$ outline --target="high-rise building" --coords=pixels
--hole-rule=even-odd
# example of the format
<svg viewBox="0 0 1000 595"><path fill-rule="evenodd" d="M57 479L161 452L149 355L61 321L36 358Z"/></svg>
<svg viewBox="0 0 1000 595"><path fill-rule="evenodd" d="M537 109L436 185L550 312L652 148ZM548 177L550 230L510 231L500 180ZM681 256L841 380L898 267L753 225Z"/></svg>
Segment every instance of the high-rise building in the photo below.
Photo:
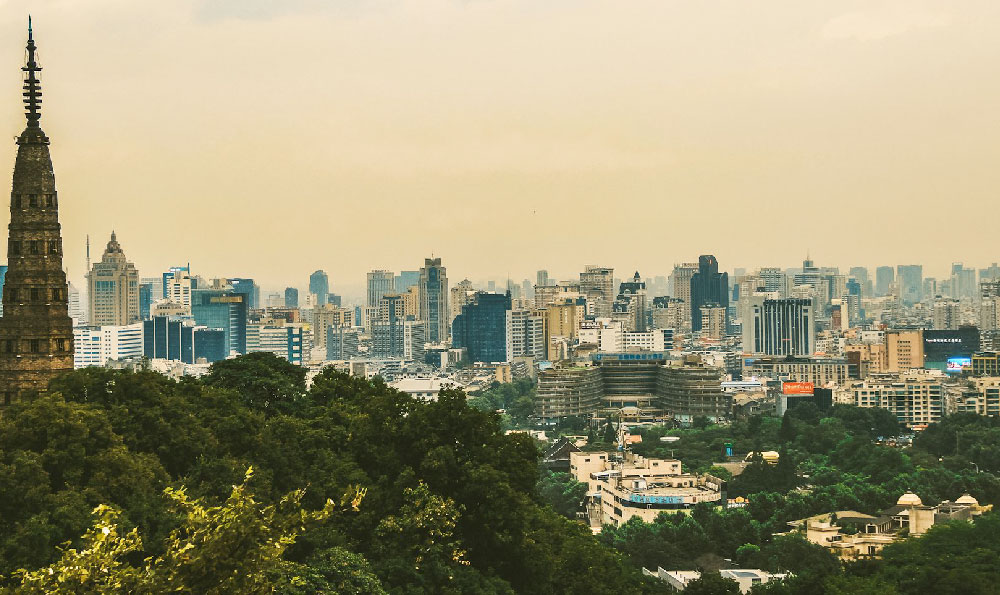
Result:
<svg viewBox="0 0 1000 595"><path fill-rule="evenodd" d="M951 296L957 299L977 297L978 292L976 273L976 269L964 267L961 263L953 263L952 267L951 284Z"/></svg>
<svg viewBox="0 0 1000 595"><path fill-rule="evenodd" d="M394 290L400 292L405 292L411 287L417 286L419 284L420 276L420 271L401 271L394 279Z"/></svg>
<svg viewBox="0 0 1000 595"><path fill-rule="evenodd" d="M701 255L699 259L698 270L691 278L690 285L692 331L697 332L702 329L702 315L701 310L702 306L713 305L728 309L729 301L729 293L728 274L719 272L717 259L711 255Z"/></svg>
<svg viewBox="0 0 1000 595"><path fill-rule="evenodd" d="M88 314L88 324L95 327L106 326L121 326L130 325L141 320L139 298L138 273L134 265L127 260L116 238L116 234L113 232L100 261L94 263L87 276L89 305Z"/></svg>
<svg viewBox="0 0 1000 595"><path fill-rule="evenodd" d="M0 265L0 296L2 296L2 293L5 279L8 266L4 265ZM0 303L0 317L2 317L3 313L2 303Z"/></svg>
<svg viewBox="0 0 1000 595"><path fill-rule="evenodd" d="M961 309L959 300L952 298L940 298L933 301L933 328L936 330L957 330L961 323Z"/></svg>
<svg viewBox="0 0 1000 595"><path fill-rule="evenodd" d="M287 287L284 292L284 304L286 308L299 308L299 294L298 289L291 287Z"/></svg>
<svg viewBox="0 0 1000 595"><path fill-rule="evenodd" d="M260 299L260 287L252 278L230 278L228 280L234 292L242 294L246 296L247 307L248 311L261 308Z"/></svg>
<svg viewBox="0 0 1000 595"><path fill-rule="evenodd" d="M541 286L546 286L550 285L549 275L547 270L538 270L536 273L536 285Z"/></svg>
<svg viewBox="0 0 1000 595"><path fill-rule="evenodd" d="M371 353L373 357L384 358L421 359L424 352L424 327L421 322L405 315L406 299L404 295L396 294L387 294L382 296L372 320L370 330L372 341Z"/></svg>
<svg viewBox="0 0 1000 595"><path fill-rule="evenodd" d="M449 330L450 311L448 306L449 292L446 271L440 258L426 258L424 266L420 270L419 282L420 308L420 319L425 323L427 330L424 338L431 343L442 343L448 340Z"/></svg>
<svg viewBox="0 0 1000 595"><path fill-rule="evenodd" d="M647 328L647 299L646 284L640 277L638 270L630 281L622 282L619 287L619 292L614 304L614 313L616 317L620 317L625 323L626 330L633 332L645 332Z"/></svg>
<svg viewBox="0 0 1000 595"><path fill-rule="evenodd" d="M876 269L875 294L879 296L885 296L889 294L891 285L895 279L895 273L893 267L889 266L881 266Z"/></svg>
<svg viewBox="0 0 1000 595"><path fill-rule="evenodd" d="M139 287L139 315L141 320L146 320L150 318L150 313L153 300L153 285L149 283L144 283L140 282Z"/></svg>
<svg viewBox="0 0 1000 595"><path fill-rule="evenodd" d="M479 292L474 297L472 302L463 306L462 313L455 318L452 331L454 348L467 348L468 360L474 362L509 362L513 355L511 298L509 293L502 294Z"/></svg>
<svg viewBox="0 0 1000 595"><path fill-rule="evenodd" d="M786 295L787 291L787 277L785 273L782 269L774 267L761 267L758 272L758 276L763 282L764 291L769 292L776 292L782 297Z"/></svg>
<svg viewBox="0 0 1000 595"><path fill-rule="evenodd" d="M316 295L316 305L322 305L327 304L329 292L329 279L327 273L322 270L318 270L310 275L309 284L309 293Z"/></svg>
<svg viewBox="0 0 1000 595"><path fill-rule="evenodd" d="M781 299L768 299L764 297L754 296L748 298L751 304L746 311L749 318L743 321L743 352L753 354L804 356L811 356L815 350L815 322L812 300L791 298Z"/></svg>
<svg viewBox="0 0 1000 595"><path fill-rule="evenodd" d="M900 296L904 304L911 305L922 301L922 265L897 265L897 274L900 286Z"/></svg>
<svg viewBox="0 0 1000 595"><path fill-rule="evenodd" d="M360 354L359 346L360 342L358 329L347 327L337 327L331 326L327 328L326 345L326 360L330 361L349 360L356 357Z"/></svg>
<svg viewBox="0 0 1000 595"><path fill-rule="evenodd" d="M546 333L546 319L544 311L519 309L511 311L512 329L512 357L529 357L537 361L545 360L547 356L547 349L545 337Z"/></svg>
<svg viewBox="0 0 1000 595"><path fill-rule="evenodd" d="M449 301L450 313L449 326L453 322L455 317L461 313L462 307L470 302L475 292L470 279L464 279L450 289L450 297Z"/></svg>
<svg viewBox="0 0 1000 595"><path fill-rule="evenodd" d="M333 328L352 327L355 323L354 310L339 307L328 304L314 306L312 310L313 349L318 351L317 357L321 357L327 350L326 339L328 335L328 329Z"/></svg>
<svg viewBox="0 0 1000 595"><path fill-rule="evenodd" d="M163 274L164 292L165 299L190 312L192 291L198 286L195 279L191 277L188 267L173 267Z"/></svg>
<svg viewBox="0 0 1000 595"><path fill-rule="evenodd" d="M143 346L142 353L146 358L172 360L192 364L202 361L210 363L224 359L228 356L226 334L223 329L210 329L204 326L195 325L192 320L172 319L168 317L157 316L143 322Z"/></svg>
<svg viewBox="0 0 1000 595"><path fill-rule="evenodd" d="M614 288L613 268L600 267L587 264L584 271L580 273L580 282L579 291L587 300L589 314L595 317L611 317L615 295Z"/></svg>
<svg viewBox="0 0 1000 595"><path fill-rule="evenodd" d="M857 266L849 268L849 277L854 278L859 284L861 288L861 297L867 297L871 296L873 289L872 283L869 275L869 271L867 267Z"/></svg>
<svg viewBox="0 0 1000 595"><path fill-rule="evenodd" d="M62 265L62 243L58 212L58 200L49 148L49 139L39 126L41 97L40 83L37 77L40 70L35 57L36 50L29 21L26 64L24 68L23 99L26 109L27 125L16 141L18 147L12 183L8 249L8 267L2 296L4 315L0 320L0 399L6 404L35 392L44 392L52 378L73 369L73 324L68 312L68 284Z"/></svg>
<svg viewBox="0 0 1000 595"><path fill-rule="evenodd" d="M190 278L190 265L184 266L175 266L162 273L162 298L168 299L172 299L168 285L171 280L177 278ZM191 283L188 283L189 290L191 287Z"/></svg>
<svg viewBox="0 0 1000 595"><path fill-rule="evenodd" d="M303 364L303 359L304 330L302 324L283 324L275 322L260 322L247 325L247 353L264 352L272 353L294 364Z"/></svg>
<svg viewBox="0 0 1000 595"><path fill-rule="evenodd" d="M1000 280L1000 266L995 262L989 267L979 270L980 281L987 281L992 280L996 281Z"/></svg>
<svg viewBox="0 0 1000 595"><path fill-rule="evenodd" d="M367 274L367 298L366 305L377 307L383 295L394 293L394 275L391 271L381 270L373 270Z"/></svg>
<svg viewBox="0 0 1000 595"><path fill-rule="evenodd" d="M669 282L672 297L683 300L690 312L691 296L691 279L698 270L698 263L682 263L684 264L675 265L669 278Z"/></svg>
<svg viewBox="0 0 1000 595"><path fill-rule="evenodd" d="M143 322L137 322L129 325L119 325L96 327L75 327L74 332L74 367L78 369L88 367L102 367L109 361L141 357L143 353Z"/></svg>
<svg viewBox="0 0 1000 595"><path fill-rule="evenodd" d="M197 324L216 329L222 329L225 333L225 349L227 354L246 354L246 333L248 313L246 295L226 289L199 289L193 291L192 299L191 312Z"/></svg>

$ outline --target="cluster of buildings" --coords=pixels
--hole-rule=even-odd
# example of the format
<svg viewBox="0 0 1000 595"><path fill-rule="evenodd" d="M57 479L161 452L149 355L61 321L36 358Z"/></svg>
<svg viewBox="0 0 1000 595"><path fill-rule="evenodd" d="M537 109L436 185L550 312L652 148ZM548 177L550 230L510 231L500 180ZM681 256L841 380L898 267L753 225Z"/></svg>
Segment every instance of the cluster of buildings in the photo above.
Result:
<svg viewBox="0 0 1000 595"><path fill-rule="evenodd" d="M332 292L329 276L320 269L309 276L308 286L263 294L257 280L246 276L206 278L195 273L189 263L142 277L113 231L98 261L87 264L86 287L79 291L67 282L49 137L41 131L41 95L34 41L29 36L24 78L26 126L16 141L6 266L0 267L0 395L3 403L44 388L51 377L75 367L149 365L175 373L202 373L210 363L245 353L270 352L315 372L327 365L393 382L409 380L476 388L525 376L538 378L537 419L551 424L565 417L626 418L633 422L717 420L763 411L781 412L802 402L844 402L890 410L907 426L918 429L952 411L1000 414L1000 268L996 264L977 270L956 262L944 278L925 277L921 265L841 269L818 266L808 257L800 267L723 270L713 254L675 265L669 275L644 278L637 272L619 279L612 267L588 265L570 279L557 279L540 269L533 280L475 283L467 279L451 284L441 257L426 258L419 270L373 270L366 275L364 298L353 303Z"/></svg>

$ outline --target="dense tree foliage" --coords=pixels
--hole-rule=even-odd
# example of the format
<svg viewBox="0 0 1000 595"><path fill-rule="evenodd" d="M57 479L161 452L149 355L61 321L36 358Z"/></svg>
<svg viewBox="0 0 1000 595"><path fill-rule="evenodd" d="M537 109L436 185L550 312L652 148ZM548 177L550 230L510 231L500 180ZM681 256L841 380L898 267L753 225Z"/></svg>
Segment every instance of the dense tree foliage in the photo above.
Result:
<svg viewBox="0 0 1000 595"><path fill-rule="evenodd" d="M118 516L98 519L126 541L119 557L127 567L140 568L143 559L171 560L191 515L163 494L181 494L207 511L225 505L251 465L255 472L245 489L252 491L259 510L282 507L282 499L294 492L303 511L318 511L358 485L366 494L358 510L336 515L305 529L267 568L256 573L288 593L352 592L425 593L621 593L663 589L595 540L587 526L558 515L538 493L538 448L527 435L504 435L498 414L470 408L463 393L445 390L436 402L422 403L382 383L327 370L317 376L308 390L301 370L264 353L218 363L205 378L174 381L149 371L79 370L52 383L49 397L10 406L0 421L0 577L13 586L19 567L31 573L60 563L62 542L81 553L93 539L91 511L104 504Z"/></svg>

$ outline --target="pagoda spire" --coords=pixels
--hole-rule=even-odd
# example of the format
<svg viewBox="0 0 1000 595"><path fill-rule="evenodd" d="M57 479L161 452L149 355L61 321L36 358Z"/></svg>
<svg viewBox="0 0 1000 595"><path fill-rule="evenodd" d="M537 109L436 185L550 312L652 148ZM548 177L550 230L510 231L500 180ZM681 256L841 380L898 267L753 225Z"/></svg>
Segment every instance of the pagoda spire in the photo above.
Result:
<svg viewBox="0 0 1000 595"><path fill-rule="evenodd" d="M23 92L23 102L25 106L27 123L28 127L37 128L39 125L42 96L40 81L37 75L42 69L37 63L35 54L36 48L33 38L31 19L29 14L28 23L28 38L26 48L27 56L25 66L21 68L24 73Z"/></svg>

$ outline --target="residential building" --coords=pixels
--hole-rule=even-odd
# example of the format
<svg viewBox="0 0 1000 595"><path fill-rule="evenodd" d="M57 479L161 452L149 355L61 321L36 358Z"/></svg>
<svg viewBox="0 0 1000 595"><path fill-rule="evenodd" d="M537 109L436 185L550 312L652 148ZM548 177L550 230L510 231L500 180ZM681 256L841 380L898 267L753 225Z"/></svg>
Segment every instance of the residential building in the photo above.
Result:
<svg viewBox="0 0 1000 595"><path fill-rule="evenodd" d="M546 319L545 312L541 310L516 309L511 311L512 358L526 357L531 358L535 361L543 361L547 358L546 330Z"/></svg>
<svg viewBox="0 0 1000 595"><path fill-rule="evenodd" d="M645 332L647 328L647 313L646 284L641 279L637 270L632 280L620 284L618 294L613 305L613 315L622 319L625 323L625 330L633 332Z"/></svg>
<svg viewBox="0 0 1000 595"><path fill-rule="evenodd" d="M325 354L328 350L326 343L329 328L349 328L355 325L354 310L335 306L330 304L316 305L312 311L313 347L319 354Z"/></svg>
<svg viewBox="0 0 1000 595"><path fill-rule="evenodd" d="M807 383L811 383L815 386L824 386L831 384L842 385L857 374L851 374L848 360L840 358L762 356L764 357L744 358L743 377L758 377Z"/></svg>
<svg viewBox="0 0 1000 595"><path fill-rule="evenodd" d="M710 339L719 340L726 336L728 327L727 308L713 304L708 305L703 305L700 309L701 316L700 331L700 337L704 339Z"/></svg>
<svg viewBox="0 0 1000 595"><path fill-rule="evenodd" d="M923 331L919 329L909 330L889 330L885 332L886 348L886 361L885 372L898 373L905 372L911 369L924 368L924 350Z"/></svg>
<svg viewBox="0 0 1000 595"><path fill-rule="evenodd" d="M615 295L614 287L613 269L591 265L587 265L584 271L580 273L579 291L587 300L589 314L594 317L611 317L613 303Z"/></svg>
<svg viewBox="0 0 1000 595"><path fill-rule="evenodd" d="M360 333L358 329L344 326L339 326L329 325L327 327L325 348L327 361L340 361L349 360L360 356L360 342L359 337Z"/></svg>
<svg viewBox="0 0 1000 595"><path fill-rule="evenodd" d="M283 358L292 363L301 365L303 361L304 329L301 324L270 321L248 324L246 332L247 353L268 352Z"/></svg>
<svg viewBox="0 0 1000 595"><path fill-rule="evenodd" d="M961 323L961 305L959 299L949 298L939 298L934 300L933 311L933 327L937 330L953 330L958 329Z"/></svg>
<svg viewBox="0 0 1000 595"><path fill-rule="evenodd" d="M660 368L656 379L658 396L663 410L666 414L682 424L690 424L697 417L704 416L716 423L730 418L732 403L732 395L724 392L721 386L721 374L718 368L705 365L697 356L688 356L683 361L670 363Z"/></svg>
<svg viewBox="0 0 1000 595"><path fill-rule="evenodd" d="M914 372L880 379L872 379L853 383L848 387L856 406L863 407L878 407L892 412L903 425L910 429L918 429L939 421L945 412L943 383L944 377Z"/></svg>

